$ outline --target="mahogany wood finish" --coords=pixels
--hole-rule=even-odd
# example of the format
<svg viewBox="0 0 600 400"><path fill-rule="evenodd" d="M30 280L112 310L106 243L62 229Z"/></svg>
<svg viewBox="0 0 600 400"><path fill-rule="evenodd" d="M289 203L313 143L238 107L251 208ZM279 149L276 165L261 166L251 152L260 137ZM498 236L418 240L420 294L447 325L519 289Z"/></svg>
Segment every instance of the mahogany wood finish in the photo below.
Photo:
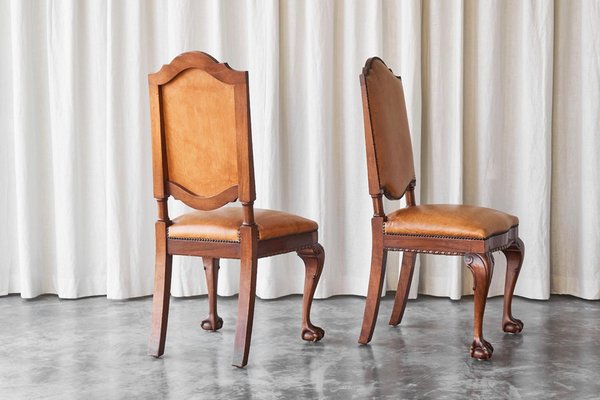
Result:
<svg viewBox="0 0 600 400"><path fill-rule="evenodd" d="M231 69L226 63L220 63L208 54L200 52L188 52L180 55L156 73L149 75L152 140L154 196L158 204L158 219L156 223L156 262L151 335L149 343L149 353L158 358L164 353L169 307L172 255L198 256L203 258L208 289L209 315L201 324L202 329L213 331L220 329L224 323L217 313L217 291L219 258L240 259L240 288L234 347L233 366L244 367L248 361L254 312L258 258L296 251L305 264L306 274L302 311L301 338L307 341L318 341L325 335L323 330L310 322L311 305L324 263L324 250L318 242L317 224L308 221L313 228L307 230L307 224L284 228L260 240L260 228L255 221L253 204L256 197L254 179L248 83L248 73ZM167 201L170 195L197 210L208 212L239 200L242 206L237 240L169 238L169 226L178 226L169 218ZM268 223L283 216L261 212Z"/></svg>
<svg viewBox="0 0 600 400"><path fill-rule="evenodd" d="M385 273L387 250L404 251L395 301L389 325L399 325L403 317L411 284L417 253L425 253L447 255L461 255L474 276L474 336L470 351L471 356L477 359L490 359L494 348L483 337L483 317L494 265L493 252L503 251L507 259L507 264L502 329L509 333L520 333L524 323L512 316L511 304L514 290L524 256L524 245L518 234L518 218L494 210L464 206L418 206L415 200L414 189L416 184L404 94L400 77L395 76L380 58L375 57L367 60L360 78L362 95L369 187L374 213L372 220L372 255L370 279L359 343L366 344L371 341L375 326ZM405 212L385 213L383 203L384 194L387 198L397 200L405 196L407 207L418 207ZM401 215L411 214L415 221L399 220ZM437 230L455 232L451 234L431 234ZM483 237L481 232L493 232ZM413 229L409 232L403 231L408 228ZM461 220L469 223L461 224Z"/></svg>

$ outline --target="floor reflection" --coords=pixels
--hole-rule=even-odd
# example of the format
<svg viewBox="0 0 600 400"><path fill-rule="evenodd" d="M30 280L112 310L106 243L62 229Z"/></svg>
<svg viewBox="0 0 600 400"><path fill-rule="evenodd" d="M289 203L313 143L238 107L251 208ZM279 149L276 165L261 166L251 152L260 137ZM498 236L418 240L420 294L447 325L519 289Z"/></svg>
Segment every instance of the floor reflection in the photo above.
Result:
<svg viewBox="0 0 600 400"><path fill-rule="evenodd" d="M217 334L203 331L199 324L206 311L206 297L172 301L165 357L154 359L146 355L150 318L150 298L114 303L101 297L62 302L53 296L45 296L35 301L24 301L15 296L0 298L0 314L3 319L0 331L0 386L3 398L141 398L146 399L219 398L230 399L409 398L430 399L499 398L597 398L600 386L596 371L600 358L600 304L558 295L547 302L516 299L513 307L516 316L525 321L523 335L505 335L500 328L502 298L488 300L484 326L486 337L495 347L491 361L472 360L468 354L472 329L472 297L457 301L427 297L409 301L402 325L395 327L386 325L394 298L390 294L381 301L380 314L372 342L367 346L357 344L364 304L363 297L339 297L313 303L313 320L327 331L325 338L316 344L300 340L300 295L273 301L257 301L249 366L243 370L231 366L237 298L220 298L220 312L225 325Z"/></svg>

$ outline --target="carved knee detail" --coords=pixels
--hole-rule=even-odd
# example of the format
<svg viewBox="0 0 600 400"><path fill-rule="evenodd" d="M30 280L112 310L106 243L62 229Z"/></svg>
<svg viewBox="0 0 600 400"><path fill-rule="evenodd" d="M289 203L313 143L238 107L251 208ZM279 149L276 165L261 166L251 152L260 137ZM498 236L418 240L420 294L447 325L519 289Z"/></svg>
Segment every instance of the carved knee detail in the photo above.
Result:
<svg viewBox="0 0 600 400"><path fill-rule="evenodd" d="M301 249L297 251L298 256L304 260L306 259L310 259L315 258L316 260L320 260L320 259L324 261L324 257L325 255L324 248L318 243L314 245L313 246Z"/></svg>
<svg viewBox="0 0 600 400"><path fill-rule="evenodd" d="M481 284L483 283L486 286L482 289L487 292L493 273L494 258L492 254L482 255L480 254L470 253L464 255L464 261L467 266L472 272L474 277L473 285L473 289L475 292L478 288L478 283ZM478 276L485 277L485 280L479 282Z"/></svg>

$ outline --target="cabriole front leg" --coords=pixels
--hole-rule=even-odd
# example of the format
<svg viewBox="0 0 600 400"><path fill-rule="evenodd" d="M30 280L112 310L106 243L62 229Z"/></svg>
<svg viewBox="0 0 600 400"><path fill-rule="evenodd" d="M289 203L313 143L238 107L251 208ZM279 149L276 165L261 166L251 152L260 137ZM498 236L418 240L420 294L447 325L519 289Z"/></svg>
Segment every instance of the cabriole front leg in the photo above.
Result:
<svg viewBox="0 0 600 400"><path fill-rule="evenodd" d="M215 331L223 327L223 321L217 312L217 290L218 282L219 260L218 258L203 257L203 261L206 279L208 293L209 311L208 317L202 321L201 326L204 330Z"/></svg>
<svg viewBox="0 0 600 400"><path fill-rule="evenodd" d="M516 284L523 261L525 248L523 241L518 238L509 248L502 250L507 260L504 294L504 301L502 327L504 332L513 333L520 333L523 329L524 325L522 321L513 317L511 308L513 296Z"/></svg>
<svg viewBox="0 0 600 400"><path fill-rule="evenodd" d="M470 350L471 357L482 360L491 358L493 351L492 345L483 338L483 322L484 314L488 293L493 271L494 261L493 257L491 253L483 254L465 254L464 259L466 264L472 272L474 280L474 338Z"/></svg>
<svg viewBox="0 0 600 400"><path fill-rule="evenodd" d="M302 310L302 325L301 336L303 340L315 342L323 338L325 333L323 329L312 324L310 318L311 307L313 300L315 291L319 281L323 268L325 255L323 247L318 243L309 248L300 250L296 253L305 262L305 279Z"/></svg>

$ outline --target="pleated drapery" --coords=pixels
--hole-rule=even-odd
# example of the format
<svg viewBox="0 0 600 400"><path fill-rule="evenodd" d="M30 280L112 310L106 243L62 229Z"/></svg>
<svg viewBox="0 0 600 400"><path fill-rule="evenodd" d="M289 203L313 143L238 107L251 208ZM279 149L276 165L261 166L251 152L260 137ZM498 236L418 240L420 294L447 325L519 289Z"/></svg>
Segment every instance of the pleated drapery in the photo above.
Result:
<svg viewBox="0 0 600 400"><path fill-rule="evenodd" d="M553 293L565 293L588 299L600 298L600 145L600 2L596 1L304 1L73 1L2 0L0 6L0 123L2 127L0 154L0 294L18 293L27 298L50 292L66 298L105 294L116 299L147 295L152 293L156 208L152 193L151 156L147 75L183 51L202 50L240 70L249 70L257 197L256 207L278 209L312 218L320 223L320 238L326 250L325 269L316 294L320 298L341 294L366 295L369 271L371 202L368 194L359 75L366 58L379 54L404 81L416 165L418 202L475 204L499 209L518 216L527 254L515 294L541 300ZM471 292L472 278L459 257L421 256L410 296L420 293L457 298ZM264 299L302 292L304 268L295 254L259 260L257 294ZM207 293L200 259L175 257L172 293L178 297ZM220 271L219 295L232 295L238 291L238 262L226 261ZM505 259L498 252L490 295L502 294ZM395 289L398 276L398 253L389 253L386 288ZM171 200L171 217L188 208ZM399 207L401 202L387 202L387 210Z"/></svg>

